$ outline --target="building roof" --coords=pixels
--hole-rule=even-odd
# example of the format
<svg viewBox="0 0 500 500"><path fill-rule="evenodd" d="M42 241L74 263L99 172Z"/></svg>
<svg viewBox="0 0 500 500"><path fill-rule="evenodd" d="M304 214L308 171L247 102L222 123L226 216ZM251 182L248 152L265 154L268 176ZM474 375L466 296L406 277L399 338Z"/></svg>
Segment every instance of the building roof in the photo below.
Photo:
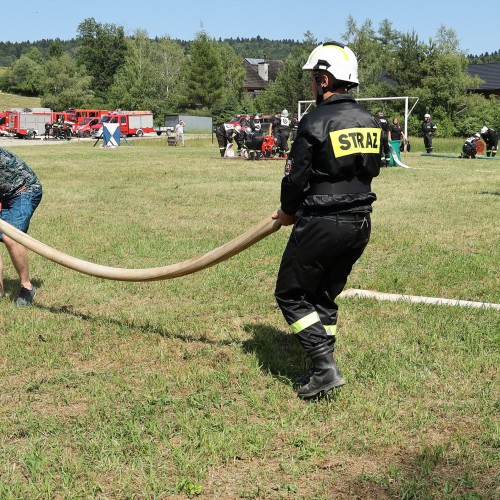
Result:
<svg viewBox="0 0 500 500"><path fill-rule="evenodd" d="M500 91L500 63L487 63L485 64L469 64L467 67L467 72L472 76L478 76L484 82L476 89L482 91Z"/></svg>
<svg viewBox="0 0 500 500"><path fill-rule="evenodd" d="M267 89L269 83L275 80L279 71L283 68L284 64L282 60L268 60L252 58L245 58L245 62L246 76L244 85L246 90L251 92L254 91L258 91ZM263 79L259 74L258 69L260 64L267 64L268 80Z"/></svg>

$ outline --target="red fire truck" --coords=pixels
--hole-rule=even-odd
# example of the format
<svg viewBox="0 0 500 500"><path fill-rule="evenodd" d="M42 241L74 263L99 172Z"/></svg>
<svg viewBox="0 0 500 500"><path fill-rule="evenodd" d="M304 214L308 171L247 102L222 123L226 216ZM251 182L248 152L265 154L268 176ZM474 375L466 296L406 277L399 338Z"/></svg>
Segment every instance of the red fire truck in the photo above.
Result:
<svg viewBox="0 0 500 500"><path fill-rule="evenodd" d="M6 131L15 135L20 138L33 139L38 135L43 135L45 132L45 123L53 123L53 112L48 108L13 108L7 112Z"/></svg>
<svg viewBox="0 0 500 500"><path fill-rule="evenodd" d="M3 135L2 132L5 132L6 128L8 112L0 112L0 135Z"/></svg>
<svg viewBox="0 0 500 500"><path fill-rule="evenodd" d="M102 116L109 113L109 110L91 109L75 109L71 108L64 111L54 113L54 120L57 121L61 119L68 125L71 127L71 131L73 135L77 135L81 137L90 137L91 133L91 126L97 123Z"/></svg>
<svg viewBox="0 0 500 500"><path fill-rule="evenodd" d="M96 118L100 119L104 114L110 113L110 110L94 109L76 109L72 111L76 112L75 113L77 126L81 124L86 118Z"/></svg>
<svg viewBox="0 0 500 500"><path fill-rule="evenodd" d="M146 133L151 133L154 131L153 114L146 111L118 111L102 116L98 123L92 126L93 135L98 136L102 135L102 129L103 123L119 123L121 134L125 136L130 136L135 135L139 137L143 136Z"/></svg>

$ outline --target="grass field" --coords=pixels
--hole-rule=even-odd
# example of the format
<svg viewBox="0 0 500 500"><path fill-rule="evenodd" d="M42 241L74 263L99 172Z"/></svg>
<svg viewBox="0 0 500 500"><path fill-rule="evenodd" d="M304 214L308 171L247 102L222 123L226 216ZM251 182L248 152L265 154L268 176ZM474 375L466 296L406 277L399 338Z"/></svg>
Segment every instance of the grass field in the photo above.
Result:
<svg viewBox="0 0 500 500"><path fill-rule="evenodd" d="M32 108L41 106L40 102L40 98L36 97L27 97L6 93L0 91L0 111L6 110L12 108Z"/></svg>
<svg viewBox="0 0 500 500"><path fill-rule="evenodd" d="M275 305L273 295L276 272L290 229L283 228L246 251L210 269L175 280L146 283L106 281L82 275L30 254L31 274L38 291L34 308L17 310L12 303L18 290L16 275L3 247L7 297L0 302L0 499L96 498L101 499L149 498L376 499L498 499L498 355L500 320L496 310L340 298L337 361L348 384L327 400L309 404L297 399L294 378L306 369L306 359ZM219 159L216 143L188 138L186 148L166 147L165 139L131 140L132 146L106 150L85 142L9 147L33 167L44 183L44 198L33 220L29 234L49 245L83 259L112 266L142 268L172 264L206 252L239 235L278 208L282 161L249 162ZM500 303L498 215L500 188L500 161L421 157L412 151L404 161L416 169L386 168L373 184L379 198L374 207L372 240L346 286L386 292Z"/></svg>

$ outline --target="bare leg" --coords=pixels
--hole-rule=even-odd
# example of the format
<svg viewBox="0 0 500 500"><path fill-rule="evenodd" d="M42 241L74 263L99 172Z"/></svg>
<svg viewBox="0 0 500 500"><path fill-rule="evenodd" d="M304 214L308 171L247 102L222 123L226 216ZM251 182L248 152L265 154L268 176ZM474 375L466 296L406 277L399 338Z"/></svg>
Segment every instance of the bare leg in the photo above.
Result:
<svg viewBox="0 0 500 500"><path fill-rule="evenodd" d="M3 261L1 255L0 256L0 296L1 298L4 294L3 277Z"/></svg>
<svg viewBox="0 0 500 500"><path fill-rule="evenodd" d="M26 248L13 240L4 234L3 235L3 240L10 256L12 262L20 278L21 286L31 291L32 287L29 274L28 254Z"/></svg>

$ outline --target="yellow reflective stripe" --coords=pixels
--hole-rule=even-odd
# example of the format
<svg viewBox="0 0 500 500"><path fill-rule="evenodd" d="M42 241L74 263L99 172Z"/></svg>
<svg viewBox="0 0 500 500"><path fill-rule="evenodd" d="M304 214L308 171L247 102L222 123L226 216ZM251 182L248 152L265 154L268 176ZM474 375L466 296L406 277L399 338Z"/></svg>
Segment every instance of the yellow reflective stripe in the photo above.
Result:
<svg viewBox="0 0 500 500"><path fill-rule="evenodd" d="M367 154L380 154L381 133L381 129L377 128L349 128L330 132L330 137L333 150L336 158L344 157L348 155L369 153Z"/></svg>
<svg viewBox="0 0 500 500"><path fill-rule="evenodd" d="M294 334L298 334L299 333L316 322L320 322L319 316L317 312L313 312L304 317L289 326Z"/></svg>
<svg viewBox="0 0 500 500"><path fill-rule="evenodd" d="M337 325L336 324L334 325L325 325L324 327L326 331L327 335L331 336L335 336L336 334Z"/></svg>

